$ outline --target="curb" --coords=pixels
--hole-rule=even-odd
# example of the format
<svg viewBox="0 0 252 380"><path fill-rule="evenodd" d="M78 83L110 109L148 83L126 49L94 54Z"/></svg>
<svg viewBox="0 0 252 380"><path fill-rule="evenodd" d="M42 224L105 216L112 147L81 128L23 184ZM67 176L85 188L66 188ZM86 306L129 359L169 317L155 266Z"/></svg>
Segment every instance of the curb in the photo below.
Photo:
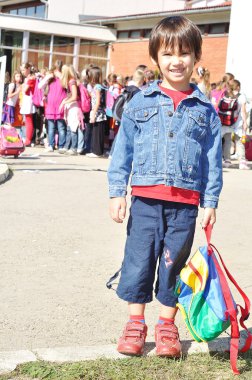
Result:
<svg viewBox="0 0 252 380"><path fill-rule="evenodd" d="M6 181L9 176L10 173L7 164L1 163L0 164L0 184Z"/></svg>
<svg viewBox="0 0 252 380"><path fill-rule="evenodd" d="M18 365L29 362L42 361L62 363L65 362L75 362L89 360L95 360L100 358L107 359L124 359L128 357L117 352L115 343L108 345L92 346L66 347L44 348L30 350L10 351L6 351L0 352L0 374L5 374L15 370ZM223 352L229 349L229 338L219 338L214 341L207 343L200 343L190 340L182 340L183 354L189 355L202 353L219 352ZM146 342L145 347L144 356L151 356L155 355L155 342Z"/></svg>

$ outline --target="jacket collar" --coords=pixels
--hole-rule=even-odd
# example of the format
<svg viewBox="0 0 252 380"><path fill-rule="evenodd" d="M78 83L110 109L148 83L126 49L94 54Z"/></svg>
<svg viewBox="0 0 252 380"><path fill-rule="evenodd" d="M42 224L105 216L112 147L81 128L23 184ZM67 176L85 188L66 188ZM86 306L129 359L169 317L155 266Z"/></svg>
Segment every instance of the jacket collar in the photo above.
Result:
<svg viewBox="0 0 252 380"><path fill-rule="evenodd" d="M202 101L202 102L209 103L209 101L206 97L198 88L195 84L191 83L190 82L190 87L194 89L193 90L192 94L188 95L187 99L190 98L196 98ZM152 95L153 93L157 92L161 93L162 92L159 86L162 82L161 80L155 80L150 86L145 89L142 90L142 93L146 96Z"/></svg>

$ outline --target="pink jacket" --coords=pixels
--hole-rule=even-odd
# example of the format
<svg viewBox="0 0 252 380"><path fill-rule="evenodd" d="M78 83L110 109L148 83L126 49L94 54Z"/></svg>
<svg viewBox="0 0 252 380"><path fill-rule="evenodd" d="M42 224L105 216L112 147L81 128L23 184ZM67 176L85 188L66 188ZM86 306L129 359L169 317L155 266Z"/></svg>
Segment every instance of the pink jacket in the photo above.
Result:
<svg viewBox="0 0 252 380"><path fill-rule="evenodd" d="M64 119L64 108L60 111L59 112L59 107L63 99L67 98L67 93L65 89L61 86L61 83L59 78L55 77L51 83L49 85L49 89L48 94L45 101L45 115L46 119L58 120L59 119ZM47 81L43 84L44 89L46 87Z"/></svg>

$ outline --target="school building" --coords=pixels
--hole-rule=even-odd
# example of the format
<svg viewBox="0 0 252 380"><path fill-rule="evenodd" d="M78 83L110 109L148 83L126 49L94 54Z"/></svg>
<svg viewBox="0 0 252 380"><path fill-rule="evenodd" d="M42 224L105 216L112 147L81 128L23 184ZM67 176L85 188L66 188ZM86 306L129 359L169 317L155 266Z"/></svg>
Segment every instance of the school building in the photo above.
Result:
<svg viewBox="0 0 252 380"><path fill-rule="evenodd" d="M203 54L200 64L208 68L211 73L211 81L218 81L226 71L231 71L242 81L242 76L244 60L246 38L251 38L249 16L252 10L250 0L243 0L243 7L238 0L229 1L219 0L158 0L152 1L136 0L73 0L69 1L55 0L0 0L0 55L7 55L7 71L12 72L23 62L27 61L31 62L39 68L52 66L55 59L60 59L67 63L71 63L80 71L91 63L98 65L102 68L104 76L110 72L125 75L131 75L138 64L145 64L155 70L148 56L148 39L152 26L163 18L172 15L182 15L187 17L197 24L202 33L203 41Z"/></svg>

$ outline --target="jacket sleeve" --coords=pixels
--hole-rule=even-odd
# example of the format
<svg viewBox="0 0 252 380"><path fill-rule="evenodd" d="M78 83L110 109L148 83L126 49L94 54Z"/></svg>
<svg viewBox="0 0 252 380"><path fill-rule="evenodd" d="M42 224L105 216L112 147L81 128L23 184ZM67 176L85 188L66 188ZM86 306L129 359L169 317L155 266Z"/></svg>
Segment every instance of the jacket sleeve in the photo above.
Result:
<svg viewBox="0 0 252 380"><path fill-rule="evenodd" d="M209 126L206 138L206 142L202 152L203 158L202 156L203 161L202 170L203 168L202 177L201 189L200 198L200 206L206 208L206 207L213 208L217 208L218 204L219 196L223 185L222 170L222 150L221 127L221 123L219 117L216 115L212 115L212 121Z"/></svg>
<svg viewBox="0 0 252 380"><path fill-rule="evenodd" d="M123 113L121 124L119 131L116 137L115 146L112 156L111 162L108 171L109 193L109 197L125 197L127 193L127 187L132 167L133 156L134 146L134 137L136 128L134 120L130 116L130 112L126 109Z"/></svg>

